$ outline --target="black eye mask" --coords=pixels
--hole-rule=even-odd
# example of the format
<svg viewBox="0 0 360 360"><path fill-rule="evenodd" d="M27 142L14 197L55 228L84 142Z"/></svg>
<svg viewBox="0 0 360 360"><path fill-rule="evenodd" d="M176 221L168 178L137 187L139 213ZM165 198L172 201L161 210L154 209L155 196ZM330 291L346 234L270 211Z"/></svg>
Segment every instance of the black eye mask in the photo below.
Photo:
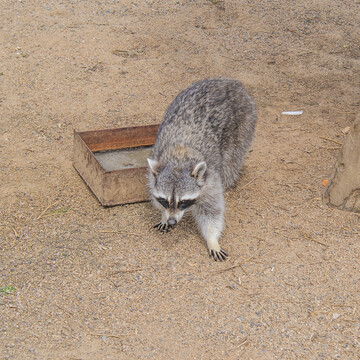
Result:
<svg viewBox="0 0 360 360"><path fill-rule="evenodd" d="M177 206L180 210L184 210L189 207L193 205L196 201L195 199L191 199L187 200L183 200L179 202Z"/></svg>
<svg viewBox="0 0 360 360"><path fill-rule="evenodd" d="M156 199L164 208L168 209L169 207L169 203L166 199L162 198L156 198Z"/></svg>

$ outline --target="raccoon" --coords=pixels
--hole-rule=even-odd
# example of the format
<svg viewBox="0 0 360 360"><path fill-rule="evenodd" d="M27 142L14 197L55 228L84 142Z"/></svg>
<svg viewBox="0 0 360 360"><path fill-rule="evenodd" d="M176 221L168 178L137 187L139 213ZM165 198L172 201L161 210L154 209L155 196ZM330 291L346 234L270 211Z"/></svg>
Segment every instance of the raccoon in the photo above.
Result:
<svg viewBox="0 0 360 360"><path fill-rule="evenodd" d="M223 229L225 204L223 191L235 185L253 138L257 119L255 103L241 83L236 80L220 78L218 79L208 79L197 82L181 92L170 105L166 111L158 131L157 136L150 158L147 159L149 167L149 187L153 204L162 212L161 221L153 227L162 232L166 232L180 221L186 212L191 212L207 244L210 256L217 261L225 260L228 255L218 244Z"/></svg>

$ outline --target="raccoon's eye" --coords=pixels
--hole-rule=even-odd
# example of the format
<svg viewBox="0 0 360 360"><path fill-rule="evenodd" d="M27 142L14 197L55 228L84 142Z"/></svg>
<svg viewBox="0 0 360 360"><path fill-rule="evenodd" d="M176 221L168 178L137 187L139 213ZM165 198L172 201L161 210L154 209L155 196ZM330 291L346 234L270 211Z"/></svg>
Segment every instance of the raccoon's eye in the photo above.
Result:
<svg viewBox="0 0 360 360"><path fill-rule="evenodd" d="M180 210L184 210L194 204L197 201L194 199L189 199L187 200L183 200L178 203L178 207Z"/></svg>
<svg viewBox="0 0 360 360"><path fill-rule="evenodd" d="M166 199L162 198L156 198L156 199L163 207L167 209L168 207L169 209L169 203Z"/></svg>

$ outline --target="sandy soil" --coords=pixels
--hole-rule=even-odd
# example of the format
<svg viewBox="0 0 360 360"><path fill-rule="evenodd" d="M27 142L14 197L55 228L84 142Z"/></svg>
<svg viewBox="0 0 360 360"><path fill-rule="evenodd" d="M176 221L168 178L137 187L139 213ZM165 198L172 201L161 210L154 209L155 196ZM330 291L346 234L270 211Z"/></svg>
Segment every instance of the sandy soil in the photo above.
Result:
<svg viewBox="0 0 360 360"><path fill-rule="evenodd" d="M261 1L168 1L47 1L7 1L0 9L0 316L0 359L357 359L360 355L360 215L327 208L322 202L323 180L330 176L343 135L341 130L349 125L359 111L360 39L360 4L359 0ZM149 203L103 208L75 171L72 164L73 129L87 130L157 123L176 94L196 80L224 75L242 80L258 104L259 116L256 140L237 188L227 193L226 229L220 242L230 255L228 262L216 263L208 257L205 244L191 221L183 222L171 233L162 236L150 228L159 218ZM303 115L289 117L280 114L284 110L304 110Z"/></svg>

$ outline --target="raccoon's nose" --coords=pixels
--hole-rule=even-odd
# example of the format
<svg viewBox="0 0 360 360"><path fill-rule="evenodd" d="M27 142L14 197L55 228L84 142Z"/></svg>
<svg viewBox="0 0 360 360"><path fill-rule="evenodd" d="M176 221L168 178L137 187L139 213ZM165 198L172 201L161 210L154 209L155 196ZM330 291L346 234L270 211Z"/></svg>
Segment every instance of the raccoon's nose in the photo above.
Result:
<svg viewBox="0 0 360 360"><path fill-rule="evenodd" d="M176 225L177 221L177 220L173 218L169 218L168 223L168 225L172 226Z"/></svg>

